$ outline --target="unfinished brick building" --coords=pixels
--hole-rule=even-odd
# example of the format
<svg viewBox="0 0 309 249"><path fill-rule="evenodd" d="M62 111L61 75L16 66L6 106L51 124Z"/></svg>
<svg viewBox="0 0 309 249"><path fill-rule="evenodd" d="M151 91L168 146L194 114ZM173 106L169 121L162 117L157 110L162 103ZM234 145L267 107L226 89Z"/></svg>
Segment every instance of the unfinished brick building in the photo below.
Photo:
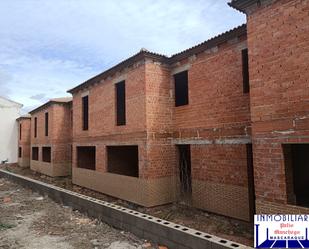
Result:
<svg viewBox="0 0 309 249"><path fill-rule="evenodd" d="M72 129L71 115L72 107L72 98L58 98L56 99L52 99L43 105L30 112L31 116L31 155L30 168L35 171L51 176L63 176L70 175L71 171L71 151Z"/></svg>
<svg viewBox="0 0 309 249"><path fill-rule="evenodd" d="M247 14L249 60L250 70L250 98L253 146L254 150L254 168L256 203L256 212L269 213L309 213L309 201L309 41L309 0L258 0L233 0L231 6Z"/></svg>
<svg viewBox="0 0 309 249"><path fill-rule="evenodd" d="M18 165L22 167L30 167L30 142L31 122L31 116L29 115L23 115L17 119L19 133L18 136Z"/></svg>
<svg viewBox="0 0 309 249"><path fill-rule="evenodd" d="M72 109L70 100L53 100L31 112L31 141L32 153L31 168L49 175L67 175L70 170L72 138L72 177L73 183L148 207L181 200L201 209L248 221L252 219L253 213L309 213L309 61L309 0L234 0L229 4L234 8L247 14L248 23L175 55L168 57L143 50L126 60L70 90L73 96ZM46 137L46 112L50 131ZM71 130L71 114L73 124Z"/></svg>
<svg viewBox="0 0 309 249"><path fill-rule="evenodd" d="M145 206L161 205L182 198L197 207L241 219L250 220L250 192L248 176L252 171L250 137L250 119L248 81L243 79L243 69L247 71L246 64L246 26L244 25L169 58L143 50L134 56L69 91L73 96L73 183L80 185Z"/></svg>

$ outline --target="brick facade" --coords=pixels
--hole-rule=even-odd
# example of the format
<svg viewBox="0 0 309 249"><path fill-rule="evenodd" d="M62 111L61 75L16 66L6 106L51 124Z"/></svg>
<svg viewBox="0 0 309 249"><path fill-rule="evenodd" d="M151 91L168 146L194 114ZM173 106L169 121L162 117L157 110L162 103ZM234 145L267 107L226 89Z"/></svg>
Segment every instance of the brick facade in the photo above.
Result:
<svg viewBox="0 0 309 249"><path fill-rule="evenodd" d="M18 135L18 164L22 167L30 167L30 140L31 124L31 120L30 116L26 115L28 116L23 116L17 119L18 127L19 130Z"/></svg>
<svg viewBox="0 0 309 249"><path fill-rule="evenodd" d="M292 159L287 156L293 150L285 144L309 143L309 91L308 78L309 2L305 0L261 0L233 0L229 5L247 14L248 23L175 55L168 57L143 50L117 65L68 91L73 95L72 108L70 104L53 102L32 111L31 128L31 147L39 146L39 160L31 160L31 168L53 176L69 174L72 159L72 175L73 183L148 207L181 200L198 208L247 221L251 220L255 209L257 213L308 212L307 208L297 206L295 202L296 197L293 191L293 174L290 170ZM180 106L176 104L175 75L187 70L188 88L188 103ZM249 50L249 65L250 93L245 90L243 51ZM137 158L130 157L130 153L113 154L117 147L122 149L137 146ZM42 162L42 147L51 146L51 163ZM44 115L47 110L50 114L50 136L44 136ZM117 110L123 108L122 125L117 124ZM35 116L38 121L36 139L33 134ZM120 81L125 90L119 95L118 88ZM113 167L107 162L113 157ZM125 96L123 104L118 96Z"/></svg>
<svg viewBox="0 0 309 249"><path fill-rule="evenodd" d="M250 142L251 125L250 120L249 95L243 93L241 51L246 48L246 27L242 26L230 32L225 40L219 37L215 46L209 42L198 51L190 51L188 56L176 55L168 59L164 56L156 55L143 51L130 59L138 58L133 63L110 74L97 76L95 83L91 80L70 91L73 95L73 182L102 192L146 206L160 205L181 198L179 186L179 155L178 146L182 144L191 144L192 175L192 197L190 203L197 207L245 220L250 219L247 173L247 159L246 144ZM107 169L107 146L137 145L139 153L139 173L138 178L109 173ZM174 74L184 70L188 70L189 94L189 104L185 106L175 107ZM116 126L116 116L115 84L125 79L126 88L126 126ZM81 146L96 146L96 166L95 170L77 168L77 148ZM89 130L83 131L82 99L85 95L89 98ZM218 200L218 206L209 206L208 201L215 196ZM121 187L117 182L127 183ZM209 177L209 172L217 174Z"/></svg>
<svg viewBox="0 0 309 249"><path fill-rule="evenodd" d="M258 213L308 213L309 209L295 206L295 198L291 181L291 172L288 172L288 165L285 161L284 146L288 144L309 144L309 72L308 68L309 48L308 42L309 38L309 1L303 0L289 0L273 1L261 1L261 5L253 4L244 6L244 1L234 1L240 10L247 13L247 17L250 76L250 97L253 141L254 151L254 170L256 197L256 208Z"/></svg>
<svg viewBox="0 0 309 249"><path fill-rule="evenodd" d="M30 168L35 171L51 176L63 176L71 174L71 162L72 154L71 156L72 144L72 126L71 117L72 107L71 98L64 98L60 99L54 99L30 112L31 114L31 155ZM32 147L38 148L38 160L34 160L32 153ZM48 150L47 154L50 154L50 158L48 160L44 159L43 152L46 148L50 148L50 153ZM46 134L45 117L46 112L48 115L48 134ZM37 121L37 130L35 133L35 118Z"/></svg>

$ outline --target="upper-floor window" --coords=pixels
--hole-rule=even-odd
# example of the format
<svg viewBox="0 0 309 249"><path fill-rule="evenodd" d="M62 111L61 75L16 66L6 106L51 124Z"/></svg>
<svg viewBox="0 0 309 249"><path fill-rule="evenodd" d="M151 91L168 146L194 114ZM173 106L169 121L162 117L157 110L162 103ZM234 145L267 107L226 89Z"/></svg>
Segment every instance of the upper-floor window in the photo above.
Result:
<svg viewBox="0 0 309 249"><path fill-rule="evenodd" d="M21 141L22 137L22 125L20 122L19 129L19 138Z"/></svg>
<svg viewBox="0 0 309 249"><path fill-rule="evenodd" d="M123 82L120 82L115 85L116 89L116 114L117 118L116 121L118 126L127 124L126 123L126 113L125 94L125 81L121 81Z"/></svg>
<svg viewBox="0 0 309 249"><path fill-rule="evenodd" d="M89 116L89 102L88 95L83 97L82 98L82 118L83 126L83 130L88 130Z"/></svg>
<svg viewBox="0 0 309 249"><path fill-rule="evenodd" d="M37 137L37 117L35 117L34 120L34 137Z"/></svg>
<svg viewBox="0 0 309 249"><path fill-rule="evenodd" d="M248 54L248 49L243 49L242 52L242 66L243 84L243 93L249 93L250 88L249 85L249 71Z"/></svg>
<svg viewBox="0 0 309 249"><path fill-rule="evenodd" d="M175 91L175 104L176 108L178 106L186 105L189 103L188 92L188 71L184 71L174 75Z"/></svg>
<svg viewBox="0 0 309 249"><path fill-rule="evenodd" d="M45 136L48 136L49 126L49 114L47 111L45 114Z"/></svg>

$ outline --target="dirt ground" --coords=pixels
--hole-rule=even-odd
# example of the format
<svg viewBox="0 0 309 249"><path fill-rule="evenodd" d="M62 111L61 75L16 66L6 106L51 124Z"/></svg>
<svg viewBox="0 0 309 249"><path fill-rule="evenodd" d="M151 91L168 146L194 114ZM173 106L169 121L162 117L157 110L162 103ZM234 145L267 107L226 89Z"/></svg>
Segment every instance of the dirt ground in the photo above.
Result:
<svg viewBox="0 0 309 249"><path fill-rule="evenodd" d="M137 211L145 213L183 225L227 239L250 246L253 246L253 225L249 223L203 211L177 203L151 208L146 208L121 200L72 184L71 177L61 177L53 178L34 172L29 169L25 169L21 168L16 165L11 165L4 168L7 170L16 173L38 180L64 188L99 199L137 210Z"/></svg>
<svg viewBox="0 0 309 249"><path fill-rule="evenodd" d="M90 219L76 211L72 211L71 208L59 205L48 198L45 198L22 187L0 177L0 248L7 249L23 248L36 249L52 249L59 248L64 249L83 248L87 249L92 248L122 249L149 248L159 248L129 233L117 230L95 219Z"/></svg>

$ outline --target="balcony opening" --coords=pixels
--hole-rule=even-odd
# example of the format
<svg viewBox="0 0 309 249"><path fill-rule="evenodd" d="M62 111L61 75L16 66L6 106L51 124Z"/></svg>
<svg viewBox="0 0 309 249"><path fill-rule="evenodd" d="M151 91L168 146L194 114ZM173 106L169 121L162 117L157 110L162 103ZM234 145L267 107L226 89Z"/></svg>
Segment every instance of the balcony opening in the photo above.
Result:
<svg viewBox="0 0 309 249"><path fill-rule="evenodd" d="M77 149L77 167L91 170L95 170L96 168L96 147L94 146L78 146Z"/></svg>
<svg viewBox="0 0 309 249"><path fill-rule="evenodd" d="M285 162L286 182L287 189L288 203L291 204L305 207L309 207L309 148L309 144L286 144L288 145L283 145L283 149Z"/></svg>
<svg viewBox="0 0 309 249"><path fill-rule="evenodd" d="M124 175L128 176L137 177L139 176L139 172L138 151L138 146L108 146L107 149L107 153L108 163L107 168L108 172L116 174Z"/></svg>
<svg viewBox="0 0 309 249"><path fill-rule="evenodd" d="M32 147L32 160L34 160L38 161L39 159L39 148L37 147Z"/></svg>
<svg viewBox="0 0 309 249"><path fill-rule="evenodd" d="M43 147L42 150L42 158L43 162L47 162L50 163L51 161L51 147Z"/></svg>

